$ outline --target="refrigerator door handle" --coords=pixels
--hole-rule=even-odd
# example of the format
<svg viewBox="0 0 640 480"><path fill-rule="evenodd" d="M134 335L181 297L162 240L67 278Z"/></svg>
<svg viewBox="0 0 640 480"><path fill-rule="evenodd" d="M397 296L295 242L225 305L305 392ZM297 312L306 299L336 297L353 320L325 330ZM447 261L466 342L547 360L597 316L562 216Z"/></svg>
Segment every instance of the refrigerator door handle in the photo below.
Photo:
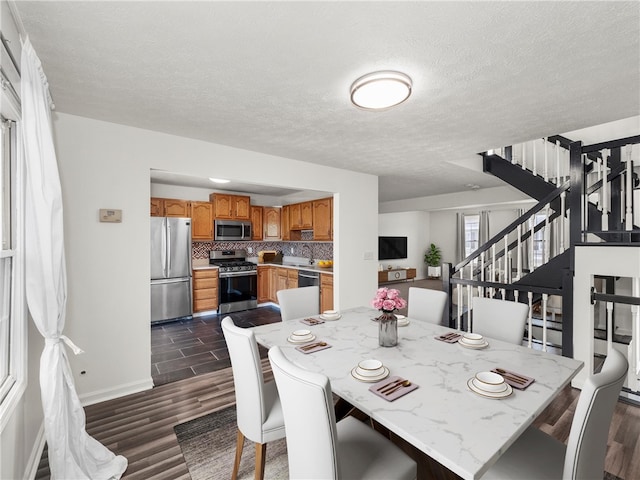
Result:
<svg viewBox="0 0 640 480"><path fill-rule="evenodd" d="M168 221L167 222L167 232L166 236L167 240L167 247L165 253L167 259L166 262L166 267L165 276L169 276L169 273L171 270L171 227Z"/></svg>

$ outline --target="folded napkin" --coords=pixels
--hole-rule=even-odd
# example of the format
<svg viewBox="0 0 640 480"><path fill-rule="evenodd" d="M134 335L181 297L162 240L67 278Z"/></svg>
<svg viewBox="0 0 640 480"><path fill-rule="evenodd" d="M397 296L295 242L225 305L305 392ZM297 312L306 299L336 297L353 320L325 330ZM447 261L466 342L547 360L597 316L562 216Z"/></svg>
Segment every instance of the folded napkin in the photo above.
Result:
<svg viewBox="0 0 640 480"><path fill-rule="evenodd" d="M449 333L434 337L437 341L438 340L448 343L456 343L462 335L454 332Z"/></svg>
<svg viewBox="0 0 640 480"><path fill-rule="evenodd" d="M388 377L381 381L376 383L369 388L370 391L376 395L388 401L393 401L418 388L418 385L412 382L409 386L404 386L397 388L394 387L406 379L398 376L391 376L393 377ZM390 393L389 389L394 389ZM387 392L386 394L382 392Z"/></svg>
<svg viewBox="0 0 640 480"><path fill-rule="evenodd" d="M325 342L314 342L309 344L296 347L296 351L297 350L305 354L311 353L326 349L331 347L331 345L330 345ZM304 348L306 347L312 347L310 348Z"/></svg>
<svg viewBox="0 0 640 480"><path fill-rule="evenodd" d="M307 325L311 325L311 326L324 323L324 320L313 318L306 318L302 320L299 321Z"/></svg>
<svg viewBox="0 0 640 480"><path fill-rule="evenodd" d="M499 368L495 368L490 371L500 375L504 378L506 383L517 389L524 390L535 381L535 379L515 372L509 371L505 369Z"/></svg>

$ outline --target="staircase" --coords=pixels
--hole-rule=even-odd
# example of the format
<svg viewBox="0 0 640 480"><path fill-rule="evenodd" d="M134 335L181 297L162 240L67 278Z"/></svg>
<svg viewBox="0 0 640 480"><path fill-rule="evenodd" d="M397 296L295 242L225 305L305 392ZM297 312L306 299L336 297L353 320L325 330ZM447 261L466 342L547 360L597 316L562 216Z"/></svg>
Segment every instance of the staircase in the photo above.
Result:
<svg viewBox="0 0 640 480"><path fill-rule="evenodd" d="M612 244L640 247L640 230L634 223L634 216L640 219L640 209L634 210L634 197L638 190L638 176L634 169L632 155L634 151L637 165L640 151L636 146L640 141L640 135L587 146L559 135L503 148L495 152L482 153L484 171L498 177L539 202L457 265L443 264L443 284L451 295L458 295L457 308L449 302L450 325L462 329L469 329L469 313L464 306L464 297L470 305L474 295L528 303L530 308L525 340L529 347L547 351L556 349L564 355L573 357L573 290L574 250L576 246ZM550 299L561 298L561 307L549 308Z"/></svg>

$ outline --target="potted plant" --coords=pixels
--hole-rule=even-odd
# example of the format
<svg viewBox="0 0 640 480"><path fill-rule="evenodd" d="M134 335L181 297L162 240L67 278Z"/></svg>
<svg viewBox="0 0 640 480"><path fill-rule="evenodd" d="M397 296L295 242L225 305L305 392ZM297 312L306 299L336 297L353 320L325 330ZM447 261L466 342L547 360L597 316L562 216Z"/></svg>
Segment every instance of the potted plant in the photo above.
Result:
<svg viewBox="0 0 640 480"><path fill-rule="evenodd" d="M431 278L439 278L441 275L441 259L442 257L440 249L433 243L431 243L429 248L425 254L424 260L428 267L428 276Z"/></svg>

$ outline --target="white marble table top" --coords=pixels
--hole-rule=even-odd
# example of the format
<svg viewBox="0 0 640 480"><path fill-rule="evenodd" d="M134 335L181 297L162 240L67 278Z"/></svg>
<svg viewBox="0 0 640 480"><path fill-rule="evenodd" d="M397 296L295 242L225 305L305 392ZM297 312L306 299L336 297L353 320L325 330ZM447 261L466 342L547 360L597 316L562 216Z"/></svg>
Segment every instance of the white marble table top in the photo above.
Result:
<svg viewBox="0 0 640 480"><path fill-rule="evenodd" d="M322 373L330 379L333 392L346 400L446 467L465 479L478 479L519 436L570 381L582 367L582 362L487 338L490 346L481 350L467 349L456 343L449 344L433 338L452 330L412 319L407 327L398 327L399 344L395 347L379 347L378 342L378 324L370 320L380 313L366 306L342 312L342 319L308 327L296 320L254 327L257 342L267 347L278 345L292 362L305 369ZM418 389L392 402L382 399L367 390L372 384L358 381L350 373L359 361L367 358L379 359L390 369L390 375L399 375L419 385ZM535 382L523 391L514 389L511 396L501 399L484 398L470 391L466 382L478 372L490 370L496 366L534 378ZM287 339L292 330L309 328L319 339L327 342L333 347L310 354L300 353Z"/></svg>

